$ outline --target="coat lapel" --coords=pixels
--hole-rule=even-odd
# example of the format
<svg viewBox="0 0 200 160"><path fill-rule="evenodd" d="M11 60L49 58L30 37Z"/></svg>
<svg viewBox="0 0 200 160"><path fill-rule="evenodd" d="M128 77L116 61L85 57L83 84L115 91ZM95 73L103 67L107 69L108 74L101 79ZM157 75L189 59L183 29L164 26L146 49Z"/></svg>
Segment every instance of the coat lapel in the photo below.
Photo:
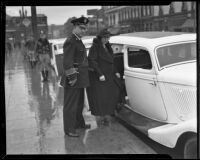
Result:
<svg viewBox="0 0 200 160"><path fill-rule="evenodd" d="M109 50L104 48L103 45L100 45L100 52L101 50L99 57L100 55L100 58L110 63L113 63L113 58L111 54L110 55Z"/></svg>

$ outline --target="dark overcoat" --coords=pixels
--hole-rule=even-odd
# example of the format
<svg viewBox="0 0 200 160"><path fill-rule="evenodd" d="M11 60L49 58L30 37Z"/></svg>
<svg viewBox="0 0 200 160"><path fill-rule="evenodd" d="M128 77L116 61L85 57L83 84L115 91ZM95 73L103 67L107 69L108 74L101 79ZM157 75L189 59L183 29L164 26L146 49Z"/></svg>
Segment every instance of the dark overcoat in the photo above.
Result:
<svg viewBox="0 0 200 160"><path fill-rule="evenodd" d="M68 83L64 83L66 82L66 77L63 72L60 83L63 87L72 88L84 88L88 86L89 86L88 67L88 61L85 47L81 40L80 40L73 34L72 33L71 37L67 38L63 46L63 50L64 54L63 59L63 67L64 71L69 69L72 68L76 67L78 68L77 81L75 85L74 86L70 86Z"/></svg>
<svg viewBox="0 0 200 160"><path fill-rule="evenodd" d="M87 88L88 99L90 108L93 115L100 115L100 116L113 114L119 99L119 88L115 82L116 75L114 74L117 72L114 66L113 56L113 52L111 47L109 43L106 44L106 50L103 46L100 40L96 38L93 40L93 44L90 49L88 59L89 63L89 67L94 71L89 71L90 85L91 86ZM105 77L105 81L100 81L99 78L102 75L106 76Z"/></svg>
<svg viewBox="0 0 200 160"><path fill-rule="evenodd" d="M39 54L49 54L50 56L50 45L48 40L46 39L42 40L44 39L39 38L36 45L36 52Z"/></svg>
<svg viewBox="0 0 200 160"><path fill-rule="evenodd" d="M88 68L88 61L86 55L86 50L84 45L81 40L73 34L64 42L63 49L64 54L63 59L63 70L64 72L62 76L61 79L61 84L64 88L64 99L63 116L64 130L65 134L72 132L74 133L76 128L85 126L85 122L82 114L83 110L84 102L84 88L88 86L89 85ZM71 74L77 74L77 77L73 78L77 80L75 84L76 85L70 86L68 82L69 82L65 74L64 74L65 73L72 69L75 70L75 68L77 68L78 74L74 72Z"/></svg>

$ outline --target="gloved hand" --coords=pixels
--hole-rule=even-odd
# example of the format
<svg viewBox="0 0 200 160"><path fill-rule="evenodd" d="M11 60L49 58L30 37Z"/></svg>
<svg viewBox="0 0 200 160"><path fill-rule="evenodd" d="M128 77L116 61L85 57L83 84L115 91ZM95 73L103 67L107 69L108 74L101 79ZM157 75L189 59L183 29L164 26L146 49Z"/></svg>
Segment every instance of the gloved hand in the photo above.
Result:
<svg viewBox="0 0 200 160"><path fill-rule="evenodd" d="M77 79L73 79L75 80L71 80L67 83L71 86L74 86L76 83Z"/></svg>
<svg viewBox="0 0 200 160"><path fill-rule="evenodd" d="M75 73L67 76L69 86L70 85L71 86L75 85L75 84L77 80L77 73Z"/></svg>
<svg viewBox="0 0 200 160"><path fill-rule="evenodd" d="M65 73L66 77L68 81L68 83L70 86L74 86L77 80L77 75L79 72L78 73L76 68L71 68L65 71Z"/></svg>
<svg viewBox="0 0 200 160"><path fill-rule="evenodd" d="M116 78L120 78L120 73L116 72L118 73L116 73L114 74L118 77Z"/></svg>
<svg viewBox="0 0 200 160"><path fill-rule="evenodd" d="M100 82L101 81L105 81L105 76L103 75L99 77Z"/></svg>

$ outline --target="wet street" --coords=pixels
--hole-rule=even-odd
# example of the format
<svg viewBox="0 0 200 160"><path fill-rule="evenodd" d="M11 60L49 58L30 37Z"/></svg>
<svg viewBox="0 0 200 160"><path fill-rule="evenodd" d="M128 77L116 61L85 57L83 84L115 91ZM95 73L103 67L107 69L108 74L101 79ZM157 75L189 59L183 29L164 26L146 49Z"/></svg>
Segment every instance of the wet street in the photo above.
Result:
<svg viewBox="0 0 200 160"><path fill-rule="evenodd" d="M33 69L31 69L30 65L24 60L20 51L14 51L10 57L6 57L5 66L5 76L6 120L6 145L7 154L83 154L156 154L156 152L116 120L114 118L110 126L106 126L98 127L94 118L87 109L86 106L84 110L84 117L87 124L91 124L92 128L88 130L77 130L81 137L77 138L72 138L64 135L63 126L63 116L62 112L63 96L63 88L58 86L58 83L53 73L51 74L49 83L42 83L40 74L37 67Z"/></svg>

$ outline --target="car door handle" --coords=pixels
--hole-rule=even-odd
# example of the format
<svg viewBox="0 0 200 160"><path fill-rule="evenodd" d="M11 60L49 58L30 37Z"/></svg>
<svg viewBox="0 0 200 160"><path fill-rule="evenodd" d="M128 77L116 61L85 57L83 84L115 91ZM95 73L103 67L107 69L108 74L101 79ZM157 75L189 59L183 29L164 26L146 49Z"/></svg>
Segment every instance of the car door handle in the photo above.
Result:
<svg viewBox="0 0 200 160"><path fill-rule="evenodd" d="M156 86L156 82L154 80L153 83L148 83L155 86Z"/></svg>

